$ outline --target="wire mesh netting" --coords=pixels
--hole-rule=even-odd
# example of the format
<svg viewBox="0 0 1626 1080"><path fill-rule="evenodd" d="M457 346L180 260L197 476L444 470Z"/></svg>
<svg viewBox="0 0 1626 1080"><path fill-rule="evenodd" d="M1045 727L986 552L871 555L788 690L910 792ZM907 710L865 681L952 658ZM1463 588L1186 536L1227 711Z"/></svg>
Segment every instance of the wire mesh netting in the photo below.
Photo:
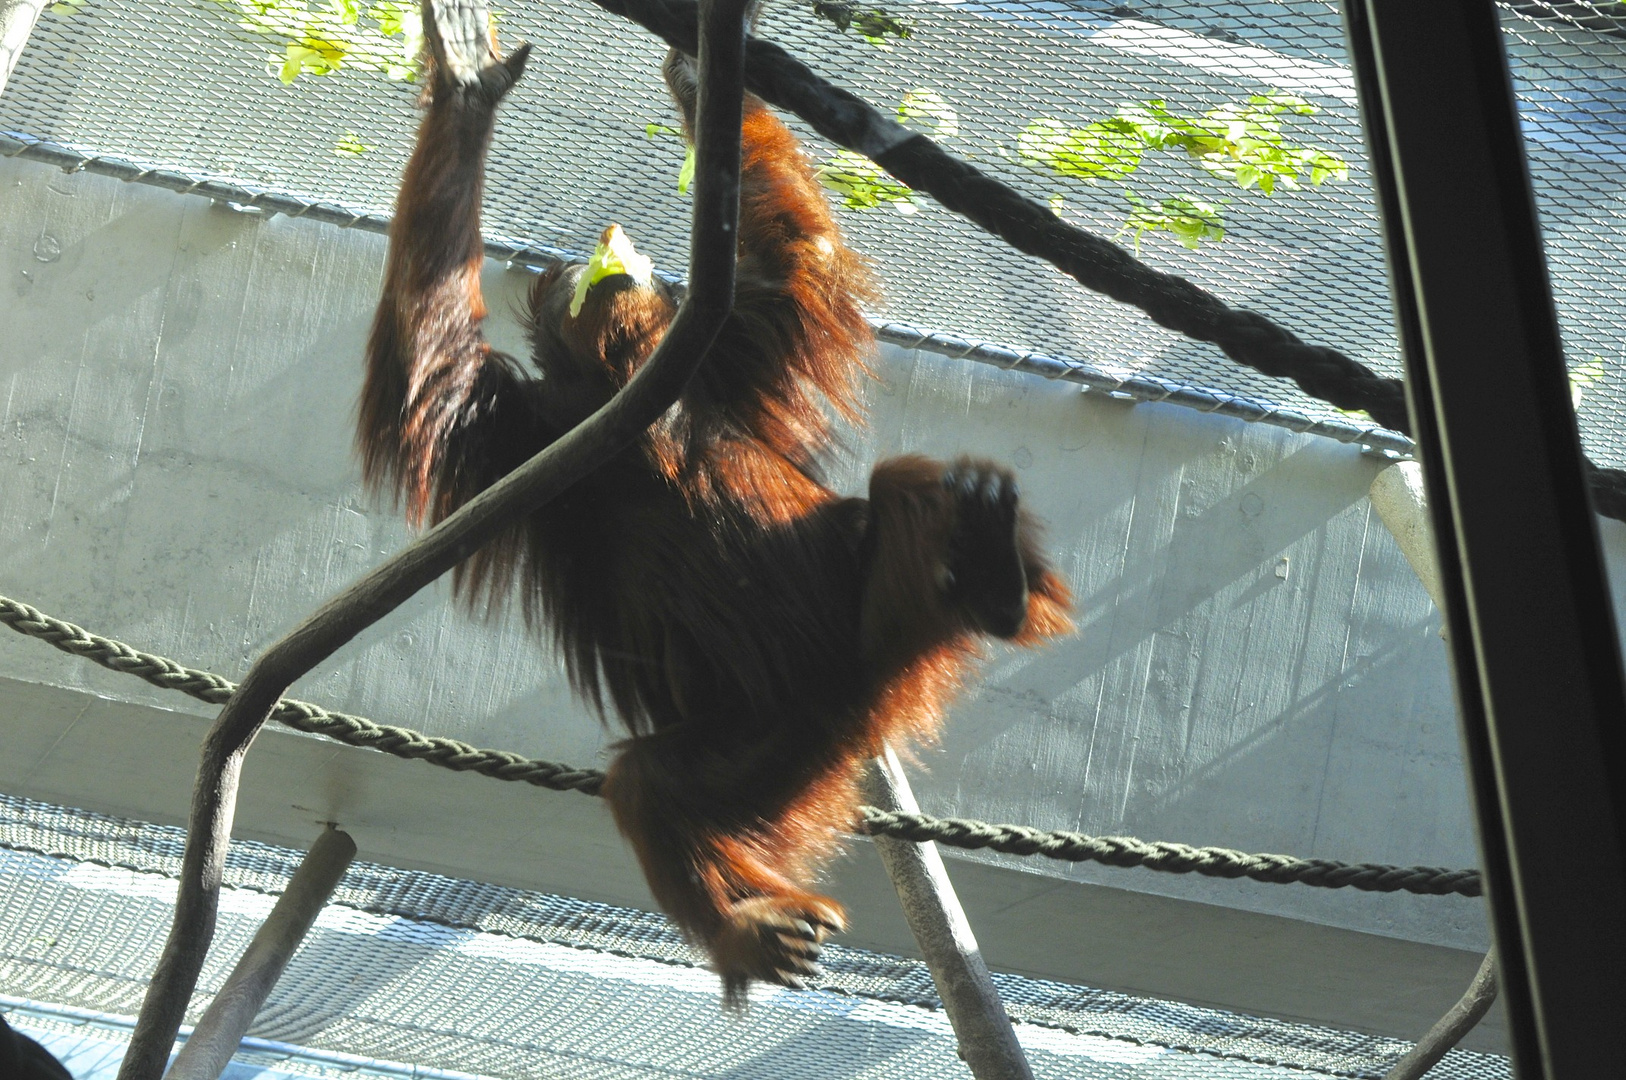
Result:
<svg viewBox="0 0 1626 1080"><path fill-rule="evenodd" d="M829 946L825 975L804 993L759 987L744 1015L721 1014L717 982L659 915L357 862L352 866L251 1030L260 1039L398 1063L499 1077L631 1078L665 1076L925 1078L964 1074L929 975L919 961ZM184 831L0 795L0 995L121 1017L133 1014L168 928ZM1037 1077L1100 1080L1266 1080L1298 1076L1381 1077L1407 1044L1388 1039L1005 975L995 975ZM294 871L300 852L237 841L229 855L220 926L189 1017L194 1022ZM1510 1074L1505 1058L1454 1050L1435 1072L1443 1080L1505 1080ZM84 1020L37 1008L12 1021L60 1034Z"/></svg>
<svg viewBox="0 0 1626 1080"><path fill-rule="evenodd" d="M818 70L1077 223L1137 246L1141 257L1390 375L1399 375L1378 227L1336 4L1323 2L1111 4L1110 0L968 0L959 4L881 0L777 0L759 26ZM415 86L403 80L413 6L396 0L62 0L43 17L0 104L0 128L86 150L373 211L387 210L413 133ZM663 49L646 34L583 1L502 9L500 36L537 44L527 77L502 113L488 186L487 235L563 251L586 252L607 222L621 221L662 269L682 271L689 200L676 187L685 152L657 72ZM1027 258L804 131L809 151L828 179L852 242L873 259L885 284L883 316L965 337L1075 358L1117 375L1140 373L1265 399L1322 420L1339 414L1288 384L1232 365L1214 348L1188 341ZM1626 258L1621 166L1626 149L1626 4L1525 3L1502 7L1585 438L1601 464L1626 464L1622 344L1613 279Z"/></svg>

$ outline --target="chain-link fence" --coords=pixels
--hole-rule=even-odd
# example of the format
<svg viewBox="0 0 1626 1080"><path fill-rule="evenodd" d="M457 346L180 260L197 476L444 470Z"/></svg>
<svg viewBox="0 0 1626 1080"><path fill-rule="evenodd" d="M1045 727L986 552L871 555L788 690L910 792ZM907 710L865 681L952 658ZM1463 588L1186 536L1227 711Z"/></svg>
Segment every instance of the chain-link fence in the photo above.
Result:
<svg viewBox="0 0 1626 1080"><path fill-rule="evenodd" d="M1113 4L1104 0L1020 0L956 3L780 0L767 8L759 27L820 71L1077 223L1137 248L1140 256L1389 375L1399 374L1380 239L1337 6L1323 1ZM412 6L392 0L188 0L62 0L44 15L0 105L0 128L74 147L369 210L387 210L412 136L416 87L403 80ZM576 0L503 9L500 35L537 44L528 75L502 114L488 192L487 235L565 251L588 251L606 223L621 221L662 269L682 271L689 201L676 185L685 152L658 74L662 48L639 29ZM853 157L808 137L808 149L829 183L851 241L874 261L886 289L881 315L928 329L1078 359L1118 375L1137 373L1264 399L1324 420L1337 411L1084 289L1043 263L1020 255ZM1622 325L1614 295L1626 236L1626 4L1527 3L1502 7L1585 438L1600 464L1626 464Z"/></svg>
<svg viewBox="0 0 1626 1080"><path fill-rule="evenodd" d="M707 1076L752 1080L883 1077L889 1080L965 1075L929 974L921 962L829 944L822 957L826 973L805 993L760 987L745 1015L721 1014L716 979L661 915L355 862L250 1032L261 1039L399 1063L498 1077L641 1078ZM0 994L119 1016L133 1014L167 931L185 832L180 830L0 795ZM1289 1080L1294 1077L1380 1078L1407 1047L1397 1040L1008 975L995 977L1039 1080ZM190 1014L195 1020L297 867L299 852L238 840L228 857L219 929ZM1455 1050L1431 1075L1443 1080L1507 1080L1509 1063L1499 1056ZM33 1017L46 1033L71 1034L71 1018Z"/></svg>

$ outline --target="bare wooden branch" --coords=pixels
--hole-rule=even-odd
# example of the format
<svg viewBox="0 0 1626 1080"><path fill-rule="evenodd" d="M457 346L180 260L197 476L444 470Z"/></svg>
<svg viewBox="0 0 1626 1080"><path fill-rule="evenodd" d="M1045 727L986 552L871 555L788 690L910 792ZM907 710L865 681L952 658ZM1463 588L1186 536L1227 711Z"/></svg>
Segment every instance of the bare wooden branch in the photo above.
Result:
<svg viewBox="0 0 1626 1080"><path fill-rule="evenodd" d="M959 1043L960 1053L976 1080L1032 1080L1033 1075L948 876L936 845L877 836L872 838L885 865ZM916 813L920 810L896 755L889 747L883 756L874 760L865 775L863 794L868 803L887 811Z"/></svg>
<svg viewBox="0 0 1626 1080"><path fill-rule="evenodd" d="M608 403L566 435L318 609L257 659L205 738L195 785L175 917L119 1075L119 1080L158 1080L184 1015L215 928L219 890L243 758L274 705L291 683L474 551L517 517L533 512L629 444L670 407L696 370L732 308L737 247L745 0L707 0L701 5L700 102L695 142L697 160L691 242L689 288L663 340L638 374Z"/></svg>
<svg viewBox="0 0 1626 1080"><path fill-rule="evenodd" d="M248 1029L352 861L357 849L351 836L331 826L318 837L269 914L171 1066L165 1080L218 1080L231 1060Z"/></svg>
<svg viewBox="0 0 1626 1080"><path fill-rule="evenodd" d="M1419 1080L1453 1048L1488 1012L1496 999L1498 990L1494 947L1486 955L1463 997L1387 1072L1385 1080Z"/></svg>

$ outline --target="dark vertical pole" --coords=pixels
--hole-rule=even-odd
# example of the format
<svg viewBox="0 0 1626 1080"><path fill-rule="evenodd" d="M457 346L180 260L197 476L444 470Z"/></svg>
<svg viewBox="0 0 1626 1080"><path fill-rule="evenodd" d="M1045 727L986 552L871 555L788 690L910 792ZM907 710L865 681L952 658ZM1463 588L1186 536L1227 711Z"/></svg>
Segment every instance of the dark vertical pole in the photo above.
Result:
<svg viewBox="0 0 1626 1080"><path fill-rule="evenodd" d="M1351 48L1388 241L1397 319L1437 545L1442 590L1488 891L1519 1077L1586 1080L1619 1072L1618 1028L1626 1010L1626 795L1626 699L1617 634L1582 471L1579 444L1499 25L1490 0L1347 0Z"/></svg>

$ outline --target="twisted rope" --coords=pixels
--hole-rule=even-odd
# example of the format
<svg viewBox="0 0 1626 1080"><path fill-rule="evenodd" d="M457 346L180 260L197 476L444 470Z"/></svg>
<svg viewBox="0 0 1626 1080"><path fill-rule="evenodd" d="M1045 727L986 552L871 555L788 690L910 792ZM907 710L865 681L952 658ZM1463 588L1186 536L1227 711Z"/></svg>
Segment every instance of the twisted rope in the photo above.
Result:
<svg viewBox="0 0 1626 1080"><path fill-rule="evenodd" d="M888 812L872 806L861 806L858 830L861 834L1026 856L1219 877L1367 891L1478 897L1481 893L1480 872L1472 870L1343 863L1118 837L1102 837L914 813ZM605 773L488 749L331 711L307 702L282 698L270 718L295 730L322 735L337 741L447 768L550 789L599 796ZM46 642L65 652L212 704L222 704L235 691L235 684L218 675L186 667L52 617L28 605L0 595L0 621L20 634Z"/></svg>
<svg viewBox="0 0 1626 1080"><path fill-rule="evenodd" d="M455 771L465 771L556 790L598 795L605 776L601 771L577 769L557 762L529 759L515 753L478 748L454 739L426 735L411 729L378 724L362 717L331 711L311 703L285 698L276 704L270 719L296 730L324 736L352 746L378 750L404 759L425 761ZM124 643L91 633L78 626L49 616L28 605L0 595L0 620L22 635L42 640L65 652L89 660L113 671L134 675L159 688L178 691L210 704L223 704L236 689L236 684L213 673L185 667L169 659L139 651Z"/></svg>
<svg viewBox="0 0 1626 1080"><path fill-rule="evenodd" d="M1148 842L1131 837L1091 835L955 818L937 818L917 813L889 812L867 806L861 808L860 832L919 842L932 841L970 850L987 849L1017 856L1041 856L1062 861L1095 862L1117 867L1139 867L1172 873L1192 873L1228 879L1245 878L1268 883L1296 883L1325 888L1349 888L1373 892L1409 892L1428 895L1481 896L1480 871L1420 866L1404 867L1381 864L1350 864L1320 859L1304 859L1278 854L1254 854L1218 847L1197 847L1171 842Z"/></svg>

